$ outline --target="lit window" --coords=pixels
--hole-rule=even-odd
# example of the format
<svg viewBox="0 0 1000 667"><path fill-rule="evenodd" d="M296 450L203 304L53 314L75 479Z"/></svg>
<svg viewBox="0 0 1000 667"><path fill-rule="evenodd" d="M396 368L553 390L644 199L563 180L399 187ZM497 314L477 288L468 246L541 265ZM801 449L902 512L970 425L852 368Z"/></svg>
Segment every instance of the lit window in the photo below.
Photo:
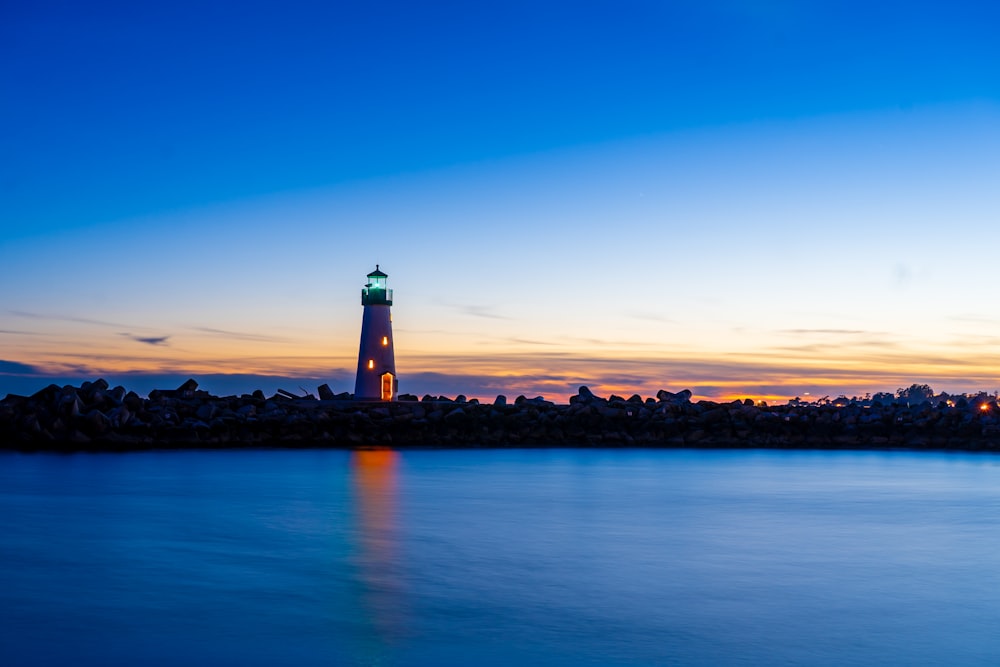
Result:
<svg viewBox="0 0 1000 667"><path fill-rule="evenodd" d="M368 363L368 367L369 369L373 369L374 367L374 361L373 359L369 359Z"/></svg>
<svg viewBox="0 0 1000 667"><path fill-rule="evenodd" d="M382 343L383 346L388 346L388 338L387 336L383 336Z"/></svg>

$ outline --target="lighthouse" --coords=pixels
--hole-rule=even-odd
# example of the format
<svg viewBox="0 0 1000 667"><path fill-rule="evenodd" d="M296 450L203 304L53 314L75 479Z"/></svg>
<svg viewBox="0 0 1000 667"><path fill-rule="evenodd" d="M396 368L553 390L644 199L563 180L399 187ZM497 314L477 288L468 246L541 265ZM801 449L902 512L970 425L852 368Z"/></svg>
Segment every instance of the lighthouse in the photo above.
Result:
<svg viewBox="0 0 1000 667"><path fill-rule="evenodd" d="M398 386L394 361L394 345L391 324L392 291L386 288L387 275L376 264L376 269L367 275L368 281L362 291L363 314L354 400L391 401L397 396Z"/></svg>

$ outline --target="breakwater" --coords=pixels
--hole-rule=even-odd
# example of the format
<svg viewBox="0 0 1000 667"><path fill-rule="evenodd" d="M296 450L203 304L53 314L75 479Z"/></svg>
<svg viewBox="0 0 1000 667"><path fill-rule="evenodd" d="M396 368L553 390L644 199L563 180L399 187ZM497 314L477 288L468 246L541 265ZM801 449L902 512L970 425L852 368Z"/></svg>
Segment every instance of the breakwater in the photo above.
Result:
<svg viewBox="0 0 1000 667"><path fill-rule="evenodd" d="M536 446L838 448L849 449L884 448L979 450L1000 451L1000 409L995 401L908 404L844 402L768 406L747 399L729 402L691 401L691 391L659 391L656 397L600 397L583 387L564 404L521 396L510 402L501 395L492 403L455 397L401 395L399 402L356 402L347 394L333 394L325 384L319 388L319 398L280 392L268 398L260 391L240 396L214 397L190 380L175 390L153 390L147 398L99 380L76 387L51 385L30 396L9 395L0 402L0 447L30 450L121 449L180 447L301 446L360 447L501 447Z"/></svg>

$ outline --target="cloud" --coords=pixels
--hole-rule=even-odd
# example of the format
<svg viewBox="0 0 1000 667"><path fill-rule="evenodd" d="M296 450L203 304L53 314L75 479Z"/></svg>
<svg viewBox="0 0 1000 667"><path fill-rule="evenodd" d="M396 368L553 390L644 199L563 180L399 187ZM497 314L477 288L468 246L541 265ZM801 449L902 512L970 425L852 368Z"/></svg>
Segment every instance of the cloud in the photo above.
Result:
<svg viewBox="0 0 1000 667"><path fill-rule="evenodd" d="M140 336L128 333L122 333L121 335L129 338L137 342L153 345L166 345L170 336L162 336L148 337Z"/></svg>
<svg viewBox="0 0 1000 667"><path fill-rule="evenodd" d="M676 320L666 317L661 314L654 312L631 311L624 314L628 317L641 320L672 324L677 322Z"/></svg>
<svg viewBox="0 0 1000 667"><path fill-rule="evenodd" d="M819 328L815 329L786 329L778 330L776 333L798 335L821 334L842 335L849 335L872 334L878 333L864 330L829 328Z"/></svg>
<svg viewBox="0 0 1000 667"><path fill-rule="evenodd" d="M0 360L0 374L29 375L35 375L39 374L39 370L33 366L19 362L4 360Z"/></svg>
<svg viewBox="0 0 1000 667"><path fill-rule="evenodd" d="M492 319L502 319L506 320L511 318L492 312L492 307L477 305L451 305L452 308L471 316Z"/></svg>
<svg viewBox="0 0 1000 667"><path fill-rule="evenodd" d="M596 338L592 338L565 336L565 340L585 343L589 346L608 347L614 347L631 349L661 347L662 343L653 341L647 342L628 340L620 340Z"/></svg>
<svg viewBox="0 0 1000 667"><path fill-rule="evenodd" d="M534 340L515 337L510 337L503 339L507 342L524 345L545 346L552 346L559 344L552 341L548 341Z"/></svg>
<svg viewBox="0 0 1000 667"><path fill-rule="evenodd" d="M16 310L10 310L9 313L18 317L38 320L61 321L88 324L107 327L120 328L142 328L130 325L119 323L80 317L53 315L49 315Z"/></svg>
<svg viewBox="0 0 1000 667"><path fill-rule="evenodd" d="M288 339L274 336L261 335L217 329L208 327L193 327L192 330L230 338L240 340L263 342L287 342Z"/></svg>

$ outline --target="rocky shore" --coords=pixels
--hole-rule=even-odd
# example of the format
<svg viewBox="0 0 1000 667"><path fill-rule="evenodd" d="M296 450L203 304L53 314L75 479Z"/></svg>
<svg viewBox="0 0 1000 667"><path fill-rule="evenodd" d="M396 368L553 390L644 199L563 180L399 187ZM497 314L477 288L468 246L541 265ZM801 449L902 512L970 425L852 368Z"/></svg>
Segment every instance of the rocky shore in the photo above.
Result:
<svg viewBox="0 0 1000 667"><path fill-rule="evenodd" d="M565 404L520 396L510 402L501 395L491 404L459 397L401 395L395 403L353 401L348 393L335 395L323 384L317 395L298 396L283 390L268 398L261 392L219 398L199 389L194 379L173 390L154 390L146 399L119 386L112 388L102 379L76 387L52 385L30 396L9 395L0 402L0 448L27 450L123 450L153 448L275 446L298 447L518 447L522 446L812 448L847 449L888 448L1000 451L1000 409L994 400L910 404L906 402L865 404L849 401L769 406L749 399L724 403L691 400L691 391L658 391L656 398L597 396L584 386Z"/></svg>

